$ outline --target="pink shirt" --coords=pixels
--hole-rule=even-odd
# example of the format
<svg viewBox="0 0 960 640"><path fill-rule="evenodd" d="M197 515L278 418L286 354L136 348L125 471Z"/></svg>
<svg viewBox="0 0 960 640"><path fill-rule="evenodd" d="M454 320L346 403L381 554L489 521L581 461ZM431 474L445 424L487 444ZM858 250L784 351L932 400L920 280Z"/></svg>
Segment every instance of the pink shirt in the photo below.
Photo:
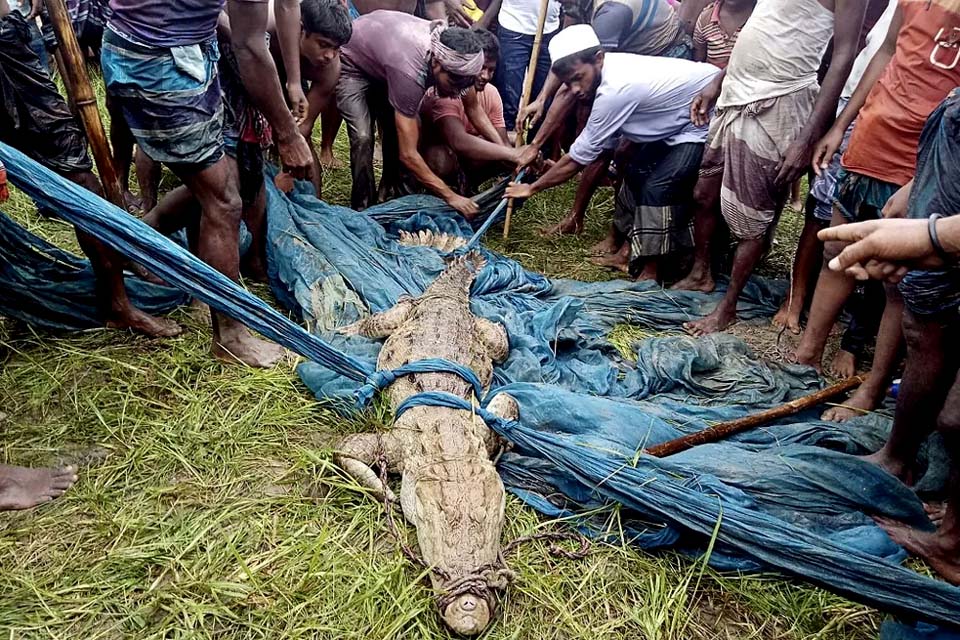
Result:
<svg viewBox="0 0 960 640"><path fill-rule="evenodd" d="M437 98L434 88L430 88L425 96L421 106L421 116L435 122L446 117L458 117L464 125L466 132L477 137L479 133L470 122L465 112L462 100L458 98ZM506 128L503 112L502 100L496 87L491 84L487 84L483 91L477 94L480 105L496 129Z"/></svg>

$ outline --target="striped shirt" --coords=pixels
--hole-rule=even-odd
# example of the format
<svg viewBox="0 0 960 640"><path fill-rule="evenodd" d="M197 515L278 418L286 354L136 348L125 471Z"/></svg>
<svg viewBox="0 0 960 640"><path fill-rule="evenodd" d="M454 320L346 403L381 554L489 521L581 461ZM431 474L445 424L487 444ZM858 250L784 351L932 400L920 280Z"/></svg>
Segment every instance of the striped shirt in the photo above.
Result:
<svg viewBox="0 0 960 640"><path fill-rule="evenodd" d="M701 47L705 44L707 52L705 61L723 70L727 65L740 31L739 29L731 35L726 32L720 22L720 9L724 0L719 0L706 6L698 18L693 37L695 49Z"/></svg>

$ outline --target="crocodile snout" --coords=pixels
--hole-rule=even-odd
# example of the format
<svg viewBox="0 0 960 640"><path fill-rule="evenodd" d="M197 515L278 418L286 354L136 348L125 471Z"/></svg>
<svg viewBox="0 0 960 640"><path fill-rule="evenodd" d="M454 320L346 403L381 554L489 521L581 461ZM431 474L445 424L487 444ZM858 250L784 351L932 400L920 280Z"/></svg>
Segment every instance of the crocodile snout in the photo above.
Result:
<svg viewBox="0 0 960 640"><path fill-rule="evenodd" d="M458 597L448 605L443 613L443 619L449 628L459 634L466 636L472 636L481 633L488 625L491 617L488 603L482 597L467 593Z"/></svg>

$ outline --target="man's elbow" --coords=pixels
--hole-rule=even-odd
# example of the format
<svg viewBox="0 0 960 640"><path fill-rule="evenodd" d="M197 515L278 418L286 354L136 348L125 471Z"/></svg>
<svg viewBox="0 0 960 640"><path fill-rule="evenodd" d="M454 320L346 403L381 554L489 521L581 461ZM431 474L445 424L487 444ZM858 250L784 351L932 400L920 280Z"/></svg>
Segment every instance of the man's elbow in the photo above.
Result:
<svg viewBox="0 0 960 640"><path fill-rule="evenodd" d="M410 149L401 147L399 154L399 161L405 166L409 168L417 164L416 160L420 158L420 154L416 148Z"/></svg>

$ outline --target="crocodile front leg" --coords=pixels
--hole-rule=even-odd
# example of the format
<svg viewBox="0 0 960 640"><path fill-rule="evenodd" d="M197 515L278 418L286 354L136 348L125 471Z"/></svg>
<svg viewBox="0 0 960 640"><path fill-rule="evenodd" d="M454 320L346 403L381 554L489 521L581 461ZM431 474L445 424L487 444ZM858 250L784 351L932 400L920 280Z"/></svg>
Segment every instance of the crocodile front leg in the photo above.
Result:
<svg viewBox="0 0 960 640"><path fill-rule="evenodd" d="M344 471L361 485L371 490L379 501L385 498L391 501L397 500L394 494L382 481L380 477L371 467L385 460L389 468L400 466L401 446L394 433L363 433L350 435L343 439L335 456L335 461Z"/></svg>
<svg viewBox="0 0 960 640"><path fill-rule="evenodd" d="M519 420L519 408L515 399L511 396L505 393L497 393L490 401L487 405L487 410L497 416L505 420L514 421ZM510 443L491 429L489 429L485 439L485 443L488 455L494 460L495 465L499 458L499 454L510 449Z"/></svg>
<svg viewBox="0 0 960 640"><path fill-rule="evenodd" d="M405 321L414 307L414 300L409 298L403 298L395 306L384 312L366 317L352 324L339 328L338 332L345 335L360 335L373 339L381 339L389 336Z"/></svg>

